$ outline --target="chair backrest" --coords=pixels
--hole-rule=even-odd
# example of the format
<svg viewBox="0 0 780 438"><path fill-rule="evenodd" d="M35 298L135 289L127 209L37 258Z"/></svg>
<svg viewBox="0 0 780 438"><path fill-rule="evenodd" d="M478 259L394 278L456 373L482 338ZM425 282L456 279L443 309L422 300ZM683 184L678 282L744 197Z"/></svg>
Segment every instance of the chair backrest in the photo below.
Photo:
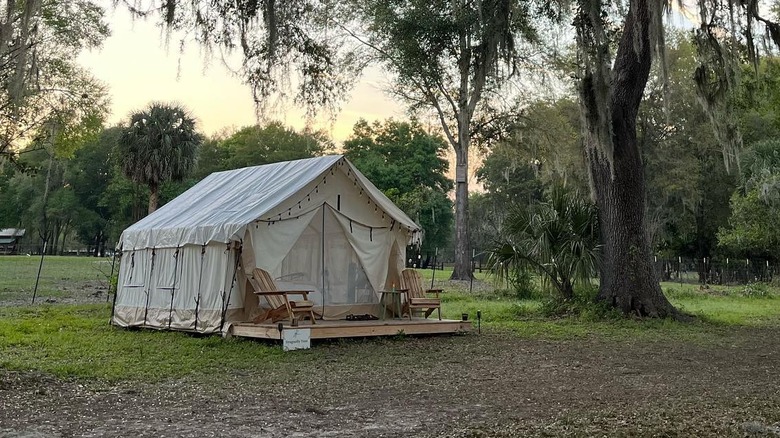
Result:
<svg viewBox="0 0 780 438"><path fill-rule="evenodd" d="M273 279L268 272L260 268L254 268L250 282L257 291L264 292L272 292L279 291ZM277 308L285 305L284 300L280 295L264 295L272 307Z"/></svg>
<svg viewBox="0 0 780 438"><path fill-rule="evenodd" d="M414 269L404 269L401 273L401 279L402 287L408 290L408 296L414 298L425 298L425 292L422 285L422 279L419 273Z"/></svg>

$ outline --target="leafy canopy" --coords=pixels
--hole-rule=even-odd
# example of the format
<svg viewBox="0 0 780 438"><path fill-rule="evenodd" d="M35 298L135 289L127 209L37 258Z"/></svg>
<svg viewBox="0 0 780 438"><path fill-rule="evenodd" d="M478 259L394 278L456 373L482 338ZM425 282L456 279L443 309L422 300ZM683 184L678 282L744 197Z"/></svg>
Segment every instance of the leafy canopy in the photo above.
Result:
<svg viewBox="0 0 780 438"><path fill-rule="evenodd" d="M367 177L405 212L425 229L425 237L421 250L430 254L436 249L445 247L449 239L453 220L452 204L447 195L452 185L446 174L450 166L444 155L448 147L443 138L427 133L416 121L400 122L390 119L383 122L378 121L370 124L364 120L357 122L350 137L344 144L344 155Z"/></svg>
<svg viewBox="0 0 780 438"><path fill-rule="evenodd" d="M181 180L191 172L194 167L197 150L203 138L196 130L194 118L181 107L162 103L153 103L147 109L132 114L128 125L123 131L119 139L122 157L121 164L124 172L134 183L157 186L168 180Z"/></svg>
<svg viewBox="0 0 780 438"><path fill-rule="evenodd" d="M86 133L93 135L108 107L104 86L78 66L73 55L83 49L98 47L110 32L104 20L104 9L95 2L87 0L66 1L37 0L23 0L14 2L5 2L0 15L0 87L0 158L16 159L16 153L28 143L56 137L53 152L67 157L86 139L80 137Z"/></svg>
<svg viewBox="0 0 780 438"><path fill-rule="evenodd" d="M516 208L510 214L505 223L503 239L496 242L490 251L488 265L502 276L514 275L529 270L534 271L546 281L553 285L563 299L572 299L574 292L573 287L575 283L588 283L596 273L600 262L601 246L599 241L597 212L595 206L585 200L576 192L558 186L553 188L544 200L532 204L526 208Z"/></svg>

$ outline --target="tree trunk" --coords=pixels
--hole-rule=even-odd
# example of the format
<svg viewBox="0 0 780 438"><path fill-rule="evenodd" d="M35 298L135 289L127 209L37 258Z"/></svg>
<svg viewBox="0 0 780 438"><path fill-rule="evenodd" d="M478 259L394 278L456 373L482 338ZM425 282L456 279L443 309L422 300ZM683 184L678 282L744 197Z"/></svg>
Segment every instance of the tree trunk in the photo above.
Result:
<svg viewBox="0 0 780 438"><path fill-rule="evenodd" d="M152 214L157 208L159 200L159 185L155 184L149 184L150 193L149 195L148 214Z"/></svg>
<svg viewBox="0 0 780 438"><path fill-rule="evenodd" d="M560 283L560 287L559 291L564 301L569 301L573 300L574 296L573 284L571 282L568 278L564 278L562 282Z"/></svg>
<svg viewBox="0 0 780 438"><path fill-rule="evenodd" d="M459 147L455 148L456 156L455 214L456 239L455 252L455 262L451 278L453 280L470 280L472 275L470 243L468 221L468 145L470 140L469 125L468 121L459 125Z"/></svg>
<svg viewBox="0 0 780 438"><path fill-rule="evenodd" d="M54 224L51 228L52 237L53 243L49 247L49 255L57 255L57 248L59 244L60 230L60 221L55 219Z"/></svg>
<svg viewBox="0 0 780 438"><path fill-rule="evenodd" d="M648 78L652 60L652 50L649 36L650 18L647 0L636 0L631 2L615 61L612 78L611 118L613 151L611 161L605 148L598 144L595 133L591 132L585 141L594 192L599 212L601 234L604 244L598 300L606 302L628 314L656 317L677 316L677 312L663 294L655 275L651 248L646 230L645 207L645 178L636 132L637 113ZM583 89L583 98L595 98L593 90ZM586 108L591 100L584 103Z"/></svg>

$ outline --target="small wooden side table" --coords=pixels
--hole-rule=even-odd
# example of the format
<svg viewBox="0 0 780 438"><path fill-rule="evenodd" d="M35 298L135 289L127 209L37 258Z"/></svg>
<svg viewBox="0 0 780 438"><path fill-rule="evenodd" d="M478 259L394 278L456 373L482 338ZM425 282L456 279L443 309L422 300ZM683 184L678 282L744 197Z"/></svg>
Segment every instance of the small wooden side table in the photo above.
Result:
<svg viewBox="0 0 780 438"><path fill-rule="evenodd" d="M388 308L388 299L390 302L391 310L393 313L393 317L397 314L400 319L401 312L401 296L406 293L408 289L396 289L392 290L384 290L380 291L381 295L380 300L380 305L382 309L382 313L381 318L382 320L386 319L386 315ZM396 309L392 309L393 306Z"/></svg>

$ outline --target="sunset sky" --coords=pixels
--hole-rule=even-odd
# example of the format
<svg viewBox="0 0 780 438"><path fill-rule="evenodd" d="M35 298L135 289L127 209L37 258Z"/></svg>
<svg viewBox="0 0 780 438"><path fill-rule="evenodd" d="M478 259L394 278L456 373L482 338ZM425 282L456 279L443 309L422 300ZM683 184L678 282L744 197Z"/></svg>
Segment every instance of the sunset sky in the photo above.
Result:
<svg viewBox="0 0 780 438"><path fill-rule="evenodd" d="M250 89L231 73L218 59L204 60L201 49L194 44L187 45L183 54L179 53L178 40L173 37L169 48L165 48L165 37L152 21L133 20L129 14L120 8L115 11L108 7L107 16L112 32L99 51L81 53L79 62L108 86L112 103L109 123L113 124L126 119L130 112L144 107L152 101L177 102L188 108L198 120L201 130L209 135L226 128L253 125L256 120ZM338 143L346 138L359 118L370 120L383 119L388 117L405 118L403 107L388 98L380 89L385 79L375 72L368 72L353 91L350 101L344 105L335 122L324 120L316 122L316 128L325 129ZM285 109L272 117L298 129L305 127L303 112L297 109Z"/></svg>

